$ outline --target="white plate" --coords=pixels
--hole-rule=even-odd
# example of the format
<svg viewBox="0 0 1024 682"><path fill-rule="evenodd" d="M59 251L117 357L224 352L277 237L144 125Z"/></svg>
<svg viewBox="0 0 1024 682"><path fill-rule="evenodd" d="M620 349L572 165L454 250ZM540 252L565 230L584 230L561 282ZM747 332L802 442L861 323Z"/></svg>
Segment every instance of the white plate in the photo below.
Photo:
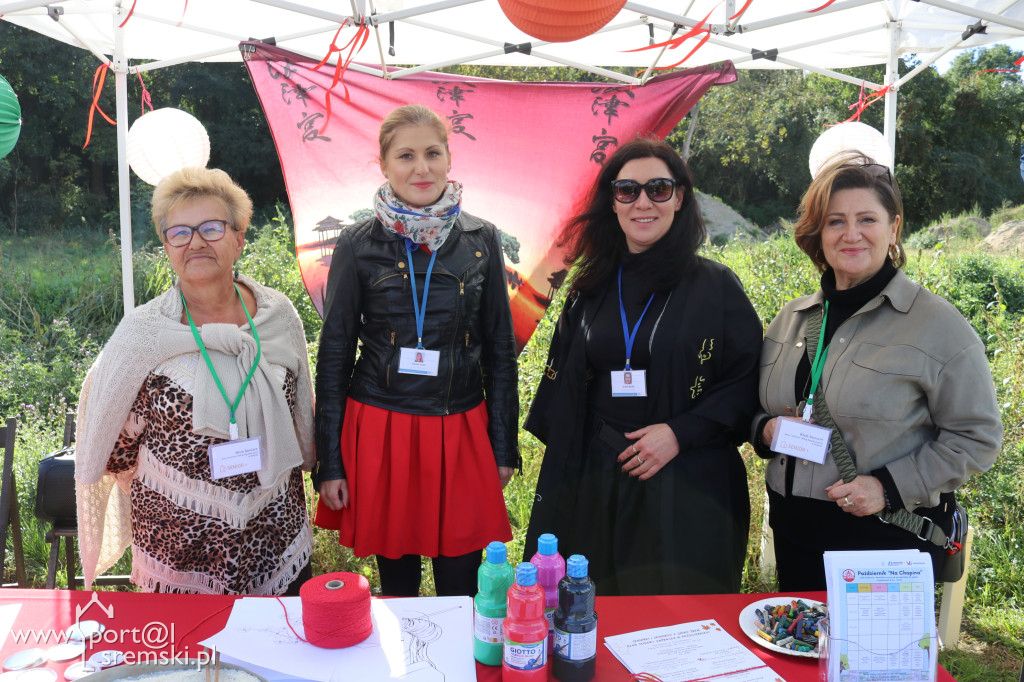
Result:
<svg viewBox="0 0 1024 682"><path fill-rule="evenodd" d="M762 608L766 604L778 605L787 604L794 600L801 600L811 606L822 603L805 597L780 595L768 597L748 605L740 612L739 623L742 630L749 638L759 645L774 652L801 657L819 658L817 651L803 652L777 646L757 635L756 623L758 619L755 611Z"/></svg>

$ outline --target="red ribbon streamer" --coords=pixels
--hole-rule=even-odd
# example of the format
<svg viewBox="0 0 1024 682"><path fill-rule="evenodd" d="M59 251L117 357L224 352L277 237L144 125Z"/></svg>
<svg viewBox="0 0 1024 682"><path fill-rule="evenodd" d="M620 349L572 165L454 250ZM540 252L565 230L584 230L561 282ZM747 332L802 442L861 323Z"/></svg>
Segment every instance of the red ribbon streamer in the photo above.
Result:
<svg viewBox="0 0 1024 682"><path fill-rule="evenodd" d="M99 66L94 74L93 87L93 97L88 116L87 137L83 149L87 147L91 139L94 115L98 111L109 124L116 125L116 122L107 115L99 105L99 100L105 80L110 64L105 62Z"/></svg>
<svg viewBox="0 0 1024 682"><path fill-rule="evenodd" d="M739 11L729 18L729 22L733 20L745 13L745 12L749 7L753 0L748 0Z"/></svg>
<svg viewBox="0 0 1024 682"><path fill-rule="evenodd" d="M659 67L655 67L659 70L671 69L679 66L687 60L705 44L709 40L711 33L710 29L708 29L705 35L691 51L681 60L671 65Z"/></svg>
<svg viewBox="0 0 1024 682"><path fill-rule="evenodd" d="M873 104L884 96L891 87L891 84L883 87L866 97L864 96L862 83L860 94L856 103L849 105L848 109L855 109L854 114L847 119L838 123L832 124L829 127L852 121L859 121L860 116L867 107Z"/></svg>
<svg viewBox="0 0 1024 682"><path fill-rule="evenodd" d="M978 76L978 75L991 72L1016 73L1021 73L1022 71L1018 69L1013 69L993 68L980 71L975 73L972 77ZM1024 60L1024 57L1021 58ZM1017 64L1019 65L1019 61Z"/></svg>
<svg viewBox="0 0 1024 682"><path fill-rule="evenodd" d="M336 43L341 31L352 22L347 19L340 26L333 39L326 55L312 70L318 70L325 65L332 54L349 49L348 55L343 59L337 59L333 80L325 95L325 104L326 114L324 124L318 133L322 135L331 121L331 95L335 86L340 82L344 90L344 100L346 104L350 101L348 88L343 81L344 74L354 57L363 47L368 39L370 32L365 20L361 20L356 33L344 46L339 48Z"/></svg>
<svg viewBox="0 0 1024 682"><path fill-rule="evenodd" d="M657 43L639 48L628 50L625 52L633 52L653 49L667 46L670 49L674 49L687 39L707 30L710 36L710 28L706 29L703 28L712 14L722 2L719 2L700 22L681 36Z"/></svg>
<svg viewBox="0 0 1024 682"><path fill-rule="evenodd" d="M146 107L148 106L149 110L153 112L153 107L151 101L151 95L145 85L140 71L136 71L138 76L142 90L141 98L141 114L146 114Z"/></svg>
<svg viewBox="0 0 1024 682"><path fill-rule="evenodd" d="M133 0L132 5L127 15L122 23L117 28L123 28L131 17L135 9L138 0ZM185 14L187 10L188 0L185 0L182 14L177 23L178 28L182 25Z"/></svg>
<svg viewBox="0 0 1024 682"><path fill-rule="evenodd" d="M828 7L836 1L834 0L829 0L829 1L817 8L807 11L807 13L815 13L824 9Z"/></svg>
<svg viewBox="0 0 1024 682"><path fill-rule="evenodd" d="M132 5L128 13L123 22L119 24L118 28L123 28L132 16L136 6L138 0L133 0Z"/></svg>

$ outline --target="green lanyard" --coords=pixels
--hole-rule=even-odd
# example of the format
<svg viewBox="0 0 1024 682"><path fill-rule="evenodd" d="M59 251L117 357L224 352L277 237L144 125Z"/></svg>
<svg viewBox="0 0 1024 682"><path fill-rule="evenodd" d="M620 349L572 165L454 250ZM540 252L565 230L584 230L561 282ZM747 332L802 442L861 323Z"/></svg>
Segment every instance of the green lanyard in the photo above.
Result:
<svg viewBox="0 0 1024 682"><path fill-rule="evenodd" d="M826 299L824 306L824 312L822 318L820 334L814 360L811 366L811 383L808 398L803 413L802 417L804 421L810 421L812 413L814 395L821 377L828 350L827 346L823 348L829 304Z"/></svg>
<svg viewBox="0 0 1024 682"><path fill-rule="evenodd" d="M233 403L229 398L220 380L187 307L183 293L181 295L183 306L192 332L204 359L221 394L230 411L229 435L231 440L238 439L238 430L235 412L249 383L257 368L261 355L261 347L257 330L238 289L237 285L233 286L242 304L256 343L256 357Z"/></svg>

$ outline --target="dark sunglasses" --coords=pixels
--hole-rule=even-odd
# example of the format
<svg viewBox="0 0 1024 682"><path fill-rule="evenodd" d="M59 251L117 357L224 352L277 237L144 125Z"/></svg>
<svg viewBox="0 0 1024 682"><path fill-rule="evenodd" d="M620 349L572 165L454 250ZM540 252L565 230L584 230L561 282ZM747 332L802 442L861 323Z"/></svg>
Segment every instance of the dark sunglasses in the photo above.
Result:
<svg viewBox="0 0 1024 682"><path fill-rule="evenodd" d="M862 168L877 177L886 179L890 187L896 188L897 186L890 168L884 164L870 163L866 163L859 166L849 166L852 168Z"/></svg>
<svg viewBox="0 0 1024 682"><path fill-rule="evenodd" d="M225 235L228 223L223 220L207 220L196 226L180 225L173 226L163 231L164 239L169 245L178 247L188 245L191 241L194 233L198 233L205 242L213 242L221 240Z"/></svg>
<svg viewBox="0 0 1024 682"><path fill-rule="evenodd" d="M677 182L670 178L654 178L642 184L634 180L624 179L612 181L612 192L615 200L623 204L634 203L639 197L642 189L651 201L661 203L672 199Z"/></svg>

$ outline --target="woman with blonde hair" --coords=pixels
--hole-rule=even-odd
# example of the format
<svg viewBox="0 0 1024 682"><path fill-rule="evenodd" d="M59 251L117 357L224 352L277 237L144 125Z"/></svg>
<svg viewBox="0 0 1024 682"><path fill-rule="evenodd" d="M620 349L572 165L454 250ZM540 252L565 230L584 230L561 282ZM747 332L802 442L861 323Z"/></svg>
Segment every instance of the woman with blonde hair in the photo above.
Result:
<svg viewBox="0 0 1024 682"><path fill-rule="evenodd" d="M86 377L79 403L76 468L79 534L86 587L132 545L132 580L147 591L276 595L297 593L300 583L311 575L312 539L305 504L302 470L312 467L312 386L302 322L286 296L234 271L252 213L250 197L221 170L187 167L163 179L153 192L152 221L178 279L169 290L125 315Z"/></svg>
<svg viewBox="0 0 1024 682"><path fill-rule="evenodd" d="M339 531L339 540L358 556L376 555L384 595L418 596L421 555L432 558L437 595L474 595L482 548L492 541L510 541L512 536L501 490L519 465L517 368L504 262L496 227L461 210L462 184L448 178L452 160L445 123L425 106L409 105L394 110L381 124L379 164L386 181L374 196L374 216L345 229L338 239L329 272L317 366L316 444L317 462L313 480L320 494L315 524Z"/></svg>

